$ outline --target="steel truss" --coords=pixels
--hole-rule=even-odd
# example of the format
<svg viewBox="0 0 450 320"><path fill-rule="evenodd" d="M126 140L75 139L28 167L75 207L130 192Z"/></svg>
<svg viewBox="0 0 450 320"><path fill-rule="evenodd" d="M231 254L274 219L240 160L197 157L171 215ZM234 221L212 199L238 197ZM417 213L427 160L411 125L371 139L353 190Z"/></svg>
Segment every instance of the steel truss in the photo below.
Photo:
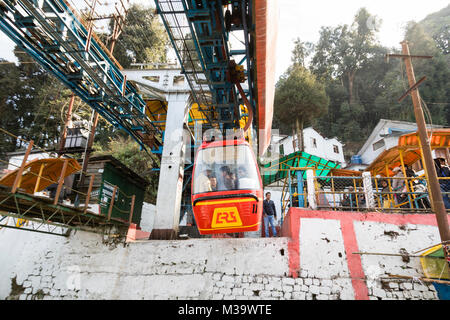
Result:
<svg viewBox="0 0 450 320"><path fill-rule="evenodd" d="M155 0L156 6L165 26L184 72L192 89L195 101L208 107L213 121L224 125L224 129L231 127L244 116L238 106L243 103L237 91L231 74L236 67L232 62L235 58L237 66L242 66L246 78L244 82L245 93L253 109L253 114L256 114L255 79L255 63L252 57L251 47L255 48L255 40L251 35L253 28L252 0L244 0L224 1L220 0ZM231 35L236 36L236 34L244 35L241 48L231 50L229 43ZM223 7L227 4L235 9L239 23L230 23ZM207 84L212 95L208 94L199 84ZM214 117L216 111L218 117Z"/></svg>
<svg viewBox="0 0 450 320"><path fill-rule="evenodd" d="M10 228L64 236L68 236L71 230L77 230L105 234L113 227L117 228L125 233L129 226L128 222L112 218L109 221L106 216L94 214L88 211L85 214L83 208L76 208L60 204L53 205L52 200L47 198L33 196L19 192L15 193L11 193L8 189L0 185L0 215L3 219L0 218L0 228ZM7 216L13 218L13 224L9 223ZM26 219L28 224L24 223Z"/></svg>
<svg viewBox="0 0 450 320"><path fill-rule="evenodd" d="M161 133L145 114L146 104L133 85L126 80L118 63L95 35L90 32L83 21L65 0L41 0L37 1L23 0L5 0L0 2L0 29L21 48L30 55L45 69L54 75L91 107L115 127L125 131L138 142L143 149L161 143L159 136Z"/></svg>

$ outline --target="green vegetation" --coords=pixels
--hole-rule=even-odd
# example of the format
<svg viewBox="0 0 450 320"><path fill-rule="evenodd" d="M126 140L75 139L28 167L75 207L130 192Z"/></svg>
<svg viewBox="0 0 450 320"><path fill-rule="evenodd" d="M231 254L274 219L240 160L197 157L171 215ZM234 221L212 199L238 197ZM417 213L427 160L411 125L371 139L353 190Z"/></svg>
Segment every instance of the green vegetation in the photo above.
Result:
<svg viewBox="0 0 450 320"><path fill-rule="evenodd" d="M169 40L168 35L164 27L159 21L155 8L145 9L142 5L134 4L128 9L125 25L114 50L114 56L124 68L129 68L131 63L162 63L166 62L166 55L169 44ZM114 27L111 21L110 30Z"/></svg>
<svg viewBox="0 0 450 320"><path fill-rule="evenodd" d="M152 171L153 168L159 168L159 160L156 156L148 154L144 152L140 152L140 148L138 144L134 142L131 137L127 136L126 137L118 135L114 139L110 139L106 147L99 143L94 143L94 152L93 156L107 155L111 155L120 161L129 168L145 179L150 182L150 183L146 191L144 201L151 203L156 203L156 199L158 186L158 172Z"/></svg>
<svg viewBox="0 0 450 320"><path fill-rule="evenodd" d="M14 53L18 59L18 65L0 60L0 127L25 140L33 140L37 146L50 149L57 148L72 93L58 80L43 69L30 57L20 49L16 48ZM166 61L166 54L169 44L168 37L153 8L147 8L137 5L132 5L128 11L124 29L118 40L114 50L115 57L123 67L129 67L131 63L160 63ZM95 139L95 146L97 151L103 154L111 154L130 167L134 171L150 181L151 184L145 200L154 202L157 178L151 171L157 160L139 151L139 147L133 140L123 138L124 134L100 117ZM22 141L0 132L0 158L5 159L6 153L25 148ZM76 97L72 113L88 121L91 117L92 109ZM100 34L107 47L110 47L110 39L107 34ZM110 24L109 35L114 25Z"/></svg>
<svg viewBox="0 0 450 320"><path fill-rule="evenodd" d="M302 134L304 123L309 123L314 118L322 114L327 112L327 108L329 101L324 85L316 80L316 77L299 63L295 63L281 78L277 83L275 101L279 115L276 118L279 124L295 126L295 131L298 136L300 143L300 150L304 151Z"/></svg>
<svg viewBox="0 0 450 320"><path fill-rule="evenodd" d="M291 134L295 126L295 118L305 119L305 125L312 125L323 134L330 137L337 136L346 146L346 156L350 156L357 152L380 119L414 121L414 116L411 99L406 99L400 104L397 100L409 88L402 59L386 59L386 53L401 53L399 48L385 48L377 40L377 23L366 23L378 20L363 8L357 12L351 25L343 25L322 27L319 41L314 44L303 43L300 39L296 39L296 46L293 52L293 65L277 84L274 127L286 134ZM421 96L430 112L433 124L449 126L450 121L450 77L449 50L450 6L438 12L430 15L420 23L410 22L405 29L405 39L409 41L411 53L417 55L434 55L433 60L421 60L417 59L413 61L417 80L426 75L428 80L420 87ZM285 87L292 86L298 90L295 96L303 96L309 88L301 84L295 84L289 75L296 64L306 68L315 78L318 88L324 87L329 101L327 111L322 106L323 97L317 96L316 104L310 101L308 107L299 102L298 108L289 107L283 100Z"/></svg>

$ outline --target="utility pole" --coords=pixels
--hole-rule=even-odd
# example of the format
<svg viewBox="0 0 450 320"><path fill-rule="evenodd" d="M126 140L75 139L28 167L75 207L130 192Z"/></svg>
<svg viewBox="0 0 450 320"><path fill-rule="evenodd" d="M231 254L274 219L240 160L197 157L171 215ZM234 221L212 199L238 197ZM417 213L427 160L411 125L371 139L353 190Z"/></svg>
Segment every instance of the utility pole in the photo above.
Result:
<svg viewBox="0 0 450 320"><path fill-rule="evenodd" d="M112 57L115 46L116 42L123 29L123 25L125 24L125 18L128 10L124 4L122 0L120 0L120 9L116 2L115 9L116 13L111 16L101 17L94 17L95 13L95 7L97 3L97 0L93 0L93 2L89 9L91 9L89 15L87 19L89 26L89 32L86 50L90 49L89 48L90 42L90 37L92 37L93 29L93 21L97 20L113 18L114 20L114 29L111 36L111 44L110 51ZM91 121L92 124L87 144L85 150L83 160L81 173L80 178L77 185L77 189L81 188L84 182L92 148L95 136L95 132L96 130L99 118L99 114L94 110L92 114ZM74 204L78 205L78 193ZM126 2L127 6L130 2L127 0ZM124 82L124 87L126 84Z"/></svg>
<svg viewBox="0 0 450 320"><path fill-rule="evenodd" d="M426 175L428 179L428 186L431 198L433 208L435 212L437 222L444 253L450 269L450 232L448 220L448 215L446 211L440 186L437 176L436 168L433 160L431 147L423 111L420 97L412 63L412 57L419 58L431 58L429 57L411 56L407 40L402 42L402 55L388 55L391 56L403 58L406 68L410 88L410 94L413 102L416 121L418 129L420 143L423 154Z"/></svg>
<svg viewBox="0 0 450 320"><path fill-rule="evenodd" d="M69 107L66 115L66 119L63 131L60 138L60 143L58 153L60 157L64 152L65 144L67 136L67 132L70 121L71 122L73 106L74 105L75 97L74 93L72 93L71 99L69 103Z"/></svg>

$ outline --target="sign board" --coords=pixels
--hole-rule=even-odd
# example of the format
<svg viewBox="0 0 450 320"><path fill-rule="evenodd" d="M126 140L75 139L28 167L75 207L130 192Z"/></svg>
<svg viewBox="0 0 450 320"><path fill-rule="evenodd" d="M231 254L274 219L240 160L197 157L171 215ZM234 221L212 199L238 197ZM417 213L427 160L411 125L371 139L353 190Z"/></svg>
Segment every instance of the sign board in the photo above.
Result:
<svg viewBox="0 0 450 320"><path fill-rule="evenodd" d="M115 186L106 181L104 181L101 190L101 205L104 206L108 205L111 201L112 196L114 191ZM116 192L115 197L115 202L118 201L119 193L120 192Z"/></svg>

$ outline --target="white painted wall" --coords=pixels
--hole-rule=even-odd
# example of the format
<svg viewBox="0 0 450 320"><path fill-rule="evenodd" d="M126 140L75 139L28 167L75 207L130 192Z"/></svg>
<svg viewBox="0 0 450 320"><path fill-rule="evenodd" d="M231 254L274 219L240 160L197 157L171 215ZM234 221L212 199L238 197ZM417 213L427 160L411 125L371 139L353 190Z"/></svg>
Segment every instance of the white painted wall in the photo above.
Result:
<svg viewBox="0 0 450 320"><path fill-rule="evenodd" d="M345 161L343 151L343 147L342 143L335 138L329 139L325 138L316 131L312 127L304 129L304 134L305 152L328 160L337 162L345 164ZM333 149L334 144L338 147L340 153L335 153ZM312 142L312 138L316 140L316 146L315 148Z"/></svg>
<svg viewBox="0 0 450 320"><path fill-rule="evenodd" d="M303 129L305 152L322 158L328 160L340 163L345 167L345 161L343 148L343 144L335 138L329 139L325 138L319 133L311 127ZM276 148L275 152L279 152L279 144L283 145L284 151L284 155L288 155L298 151L298 147L294 148L294 140L296 140L296 137L288 136L279 136L275 135L272 137L273 141L272 143ZM338 147L339 153L335 153L333 147L335 145ZM316 146L315 148L312 142L313 137L316 141Z"/></svg>
<svg viewBox="0 0 450 320"><path fill-rule="evenodd" d="M372 222L355 222L354 225L360 252L379 253L391 253L398 254L401 248L405 249L410 253L426 248L440 242L440 238L438 228L433 226L415 225L408 224L402 229L396 225ZM362 255L362 260L363 268L366 273L374 273L386 274L390 273L400 275L419 277L423 276L423 273L419 258L411 258L410 263L404 263L401 257L385 256ZM399 236L390 236L385 233L394 232Z"/></svg>
<svg viewBox="0 0 450 320"><path fill-rule="evenodd" d="M300 263L301 277L324 279L333 280L334 286L341 287L339 291L340 299L354 299L354 293L352 288L340 222L336 220L302 218L300 224ZM437 299L436 291L431 284L412 283L409 279L399 283L389 279L389 274L414 277L424 277L419 258L411 257L409 262L404 262L401 256L373 255L361 255L362 267L366 278L366 282L369 292L369 298L373 300L386 299ZM366 222L353 221L359 252L387 254L399 254L402 247L410 254L440 242L438 228L433 226L408 224L402 227L388 223ZM335 294L336 287L331 293Z"/></svg>
<svg viewBox="0 0 450 320"><path fill-rule="evenodd" d="M214 274L242 275L260 275L280 277L288 274L288 257L286 249L287 245L287 238L249 239L202 239L179 241L151 241L127 244L109 245L103 243L101 235L79 232L67 238L2 228L0 232L0 299L5 299L11 292L11 279L15 277L18 284L30 289L29 298L40 290L49 298L110 299L185 299L212 298L214 282L212 278Z"/></svg>
<svg viewBox="0 0 450 320"><path fill-rule="evenodd" d="M18 296L9 298L34 299L40 295L45 299L262 299L354 299L354 292L349 274L340 221L315 218L303 218L300 224L299 239L300 279L289 278L289 238L229 239L195 239L180 241L146 241L128 244L107 242L99 235L77 231L68 238L9 229L0 229L0 299L6 299L11 293L11 282L14 277L23 290ZM364 221L353 223L359 251L385 253L397 253L404 247L409 253L440 242L437 227L414 225L399 226ZM361 259L371 299L437 299L432 285L411 284L409 280L402 283L388 282L390 289L383 288L380 278L390 273L418 277L422 276L419 260L413 257L409 263L403 262L401 257L362 255ZM143 229L151 229L150 223L145 222L151 215L143 214ZM152 212L153 206L144 205L144 211Z"/></svg>
<svg viewBox="0 0 450 320"><path fill-rule="evenodd" d="M347 264L347 258L345 252L344 244L339 221L335 220L309 219L302 219L300 231L300 270L310 278L327 279L331 279L338 278L341 285L344 289L340 291L341 298L345 300L350 300L354 299L354 294Z"/></svg>
<svg viewBox="0 0 450 320"><path fill-rule="evenodd" d="M380 140L383 140L385 145L381 148L374 151L373 144L369 147L366 150L361 156L361 158L364 164L370 164L383 152L397 146L398 142L399 136L394 136L392 137L383 137L385 138L380 137L380 139L375 141L374 143Z"/></svg>
<svg viewBox="0 0 450 320"><path fill-rule="evenodd" d="M151 232L153 228L154 220L156 212L156 207L155 205L144 202L143 204L141 216L140 226L142 230L143 231L147 232Z"/></svg>
<svg viewBox="0 0 450 320"><path fill-rule="evenodd" d="M9 163L7 169L12 171L18 169L21 165L24 157L23 153L22 155L17 155L13 156L9 159ZM42 153L33 153L29 154L28 159L28 161L30 161L38 159L44 159L51 158L50 154L41 152Z"/></svg>
<svg viewBox="0 0 450 320"><path fill-rule="evenodd" d="M370 165L382 152L398 145L399 136L394 136L386 137L383 135L388 135L392 133L392 130L400 131L406 133L417 130L417 126L414 122L397 121L381 119L370 135L361 149L358 153L362 158L363 164ZM374 150L373 145L380 140L384 140L386 146L379 148L381 149ZM435 128L440 128L443 126L433 126ZM432 126L429 125L426 127L430 128Z"/></svg>

